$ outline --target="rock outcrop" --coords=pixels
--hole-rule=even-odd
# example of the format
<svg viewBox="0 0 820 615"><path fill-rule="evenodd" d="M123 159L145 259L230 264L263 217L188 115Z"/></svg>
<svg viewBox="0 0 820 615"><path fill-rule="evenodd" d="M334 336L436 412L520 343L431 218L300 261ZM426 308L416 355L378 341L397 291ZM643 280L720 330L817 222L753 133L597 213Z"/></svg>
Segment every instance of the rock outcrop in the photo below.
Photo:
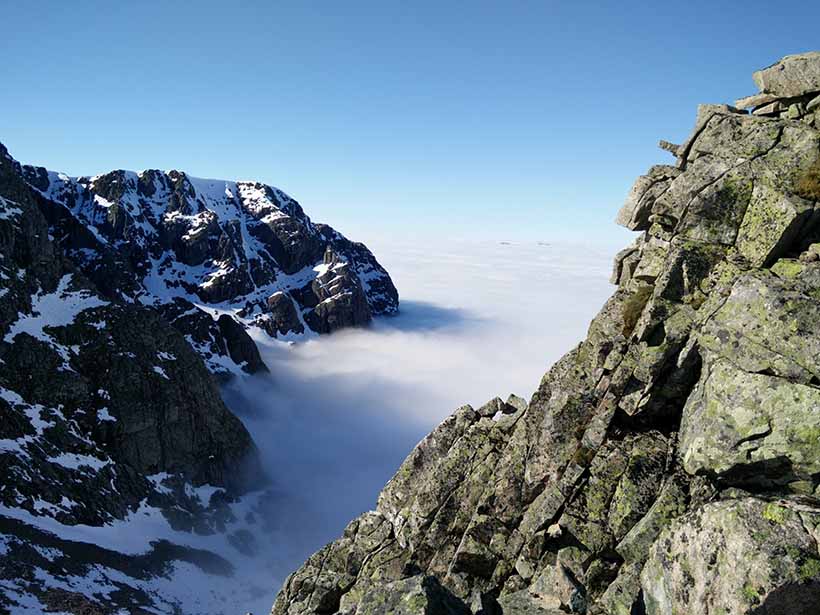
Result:
<svg viewBox="0 0 820 615"><path fill-rule="evenodd" d="M591 324L586 339L551 368L530 401L494 399L482 408L461 407L417 446L379 496L376 509L353 521L340 539L320 550L287 580L272 609L274 615L369 613L373 603L392 605L378 612L566 613L663 615L820 612L820 402L820 107L820 53L788 57L754 77L763 92L736 105L756 107L752 114L727 105L701 105L691 137L682 145L663 144L677 159L675 165L659 165L637 180L617 220L640 236L616 257L612 280L618 287ZM411 596L428 595L421 587L440 587L457 605L431 610L429 598L410 609Z"/></svg>
<svg viewBox="0 0 820 615"><path fill-rule="evenodd" d="M24 509L35 515L48 514L66 523L96 524L120 517L153 491L144 476L163 473L180 475L195 485L208 484L224 486L239 493L248 488L238 468L250 462L249 475L254 475L255 447L242 423L225 407L212 376L186 339L153 308L113 299L101 292L56 246L34 195L22 177L20 166L0 146L0 382L0 475L0 502L7 507Z"/></svg>
<svg viewBox="0 0 820 615"><path fill-rule="evenodd" d="M790 119L798 119L814 112L820 105L820 52L812 52L803 54L786 56L771 66L754 73L753 78L760 91L758 94L739 99L735 102L735 106L742 109L751 108L753 114L776 117L786 117Z"/></svg>

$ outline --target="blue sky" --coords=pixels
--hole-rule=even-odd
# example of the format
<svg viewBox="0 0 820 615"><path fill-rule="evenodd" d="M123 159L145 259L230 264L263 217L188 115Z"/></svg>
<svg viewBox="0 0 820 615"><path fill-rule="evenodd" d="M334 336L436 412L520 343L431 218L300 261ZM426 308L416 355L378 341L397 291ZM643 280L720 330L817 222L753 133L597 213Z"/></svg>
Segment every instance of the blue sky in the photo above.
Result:
<svg viewBox="0 0 820 615"><path fill-rule="evenodd" d="M0 138L17 158L76 175L121 168L177 168L205 177L256 179L277 185L297 198L314 219L329 222L355 239L401 236L543 240L586 238L622 243L625 237L611 221L632 181L650 165L672 159L655 145L660 138L679 142L688 134L699 102L726 102L755 91L750 74L786 54L817 48L820 3L778 7L769 2L604 3L582 2L268 2L227 4L212 2L167 3L17 2L2 0Z"/></svg>

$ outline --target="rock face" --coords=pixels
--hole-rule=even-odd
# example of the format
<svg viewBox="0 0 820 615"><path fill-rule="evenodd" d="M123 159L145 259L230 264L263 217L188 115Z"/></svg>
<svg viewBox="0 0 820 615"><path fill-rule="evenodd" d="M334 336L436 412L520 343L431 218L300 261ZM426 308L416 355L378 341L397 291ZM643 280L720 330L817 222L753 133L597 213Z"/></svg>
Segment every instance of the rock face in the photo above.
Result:
<svg viewBox="0 0 820 615"><path fill-rule="evenodd" d="M820 91L820 52L811 52L803 54L786 56L776 63L769 67L754 73L753 78L761 92L775 95L781 98L795 97Z"/></svg>
<svg viewBox="0 0 820 615"><path fill-rule="evenodd" d="M768 502L749 497L708 504L670 524L653 546L641 576L647 610L651 613L687 613L696 611L704 614L723 613L812 613L820 604L820 565L816 537L820 514L816 508L776 501Z"/></svg>
<svg viewBox="0 0 820 615"><path fill-rule="evenodd" d="M242 491L247 488L237 469L245 462L255 465L255 447L241 422L224 406L214 380L186 338L153 308L113 299L100 291L58 248L19 165L0 146L0 363L4 367L0 372L0 457L2 461L0 499L4 505L43 515L43 501L54 507L50 514L68 523L95 524L123 516L129 508L152 492L144 476L161 473L178 474L196 485L207 483Z"/></svg>
<svg viewBox="0 0 820 615"><path fill-rule="evenodd" d="M333 330L365 323L373 316L397 310L397 295L390 279L369 251L325 226L312 224L297 203L279 191L261 184L199 181L177 172L111 173L99 177L73 179L38 168L22 166L0 144L0 587L0 613L46 610L75 613L179 612L179 606L154 589L181 562L217 576L233 575L232 565L213 552L195 550L156 538L151 532L165 527L196 536L224 535L228 544L245 555L252 553L264 519L253 512L266 484L250 434L221 400L217 379L267 369L245 327L257 325L273 335ZM90 533L114 523L127 536L129 524L151 516L158 520L152 528L133 530L145 538L146 553L122 553L63 538L79 527Z"/></svg>
<svg viewBox="0 0 820 615"><path fill-rule="evenodd" d="M40 199L24 179L22 169L0 145L0 586L0 612L50 610L75 613L112 612L121 608L145 613L159 602L131 585L169 572L175 561L209 557L166 542L155 542L149 554L128 555L61 538L61 528L95 528L153 512L176 527L211 533L225 527L227 502L265 484L250 435L222 401L215 381L199 354L160 311L100 289L64 251L40 206ZM229 355L253 362L255 347L245 345L246 332L233 319L221 331ZM113 583L120 589L102 604L90 594ZM206 315L205 331L225 325ZM198 497L198 486L217 497ZM82 585L83 593L68 589Z"/></svg>
<svg viewBox="0 0 820 615"><path fill-rule="evenodd" d="M565 613L662 615L820 612L820 472L820 337L820 184L820 117L804 104L819 92L820 54L788 57L756 78L764 93L754 104L783 104L777 112L751 114L726 105L701 105L692 135L683 145L664 147L678 156L675 165L656 166L637 180L617 220L641 235L616 257L612 280L618 287L591 324L586 339L551 368L530 401L494 399L482 408L461 407L417 446L379 496L376 509L353 521L342 538L320 550L287 580L273 607L272 614L359 613L379 594L392 606L419 593L419 579L433 578L472 613ZM430 612L426 605L400 612Z"/></svg>
<svg viewBox="0 0 820 615"><path fill-rule="evenodd" d="M21 170L60 250L107 299L134 302L158 308L204 358L210 371L223 378L266 369L244 328L255 325L273 336L303 333L308 330L323 333L368 323L373 316L398 312L398 294L389 276L364 245L352 242L328 226L313 223L296 201L278 189L259 183L199 179L178 171L114 171L100 176L72 178L39 167L25 166ZM242 326L232 326L228 318Z"/></svg>

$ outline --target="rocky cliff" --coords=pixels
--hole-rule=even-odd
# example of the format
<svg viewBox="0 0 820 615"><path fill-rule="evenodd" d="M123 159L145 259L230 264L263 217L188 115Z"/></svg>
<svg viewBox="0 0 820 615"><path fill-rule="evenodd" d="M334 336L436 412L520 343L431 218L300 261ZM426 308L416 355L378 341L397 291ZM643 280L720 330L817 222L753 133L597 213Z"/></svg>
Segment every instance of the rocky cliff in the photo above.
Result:
<svg viewBox="0 0 820 615"><path fill-rule="evenodd" d="M198 180L178 172L111 173L93 178L74 179L39 168L21 166L0 144L0 613L51 611L78 613L179 612L178 602L161 589L178 566L190 566L224 579L234 573L229 562L214 552L182 546L154 533L169 527L187 537L223 536L228 547L245 556L253 553L265 519L256 513L267 495L259 489L266 484L250 434L221 399L216 379L266 369L246 328L256 325L272 335L331 331L397 310L397 295L390 278L363 244L353 243L329 227L312 223L296 202L277 190L260 184Z"/></svg>
<svg viewBox="0 0 820 615"><path fill-rule="evenodd" d="M655 166L637 180L617 220L641 235L616 257L612 279L618 287L591 324L587 338L552 367L529 403L516 397L460 408L417 446L379 496L376 508L351 522L341 538L316 553L286 581L273 608L273 615L328 614L580 613L661 615L820 612L820 146L820 53L790 56L754 75L761 92L734 105L701 105L691 136L682 145L660 144L676 156L676 164Z"/></svg>
<svg viewBox="0 0 820 615"><path fill-rule="evenodd" d="M212 372L224 378L241 372L252 373L265 368L245 329L254 326L277 338L298 335L311 331L321 333L368 323L373 316L396 313L399 296L388 274L363 244L352 242L329 226L313 223L294 199L277 189L260 183L199 179L178 171L115 171L99 176L74 178L39 167L23 166L20 171L49 227L59 251L108 299L156 307L170 324L184 334Z"/></svg>

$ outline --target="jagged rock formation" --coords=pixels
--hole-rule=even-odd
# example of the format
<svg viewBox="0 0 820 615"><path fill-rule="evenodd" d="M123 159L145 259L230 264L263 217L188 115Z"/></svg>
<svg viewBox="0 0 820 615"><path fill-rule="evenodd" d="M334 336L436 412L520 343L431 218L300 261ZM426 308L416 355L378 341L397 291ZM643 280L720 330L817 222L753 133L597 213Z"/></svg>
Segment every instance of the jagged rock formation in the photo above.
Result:
<svg viewBox="0 0 820 615"><path fill-rule="evenodd" d="M813 52L804 54L787 56L771 66L754 73L753 77L756 84L761 91L757 94L737 100L734 105L738 108L752 108L752 113L756 115L797 119L813 113L820 105L820 53Z"/></svg>
<svg viewBox="0 0 820 615"><path fill-rule="evenodd" d="M168 322L182 333L205 360L211 372L223 377L242 372L252 373L266 369L244 327L257 326L273 337L310 331L324 333L369 322L373 316L397 312L398 294L389 276L364 245L352 242L326 225L314 224L296 201L278 189L259 183L199 179L178 171L114 171L100 176L72 178L40 167L24 166L21 170L63 254L109 299L141 303L160 309Z"/></svg>
<svg viewBox="0 0 820 615"><path fill-rule="evenodd" d="M678 157L675 165L659 165L637 180L617 220L641 235L616 257L613 278L618 288L591 324L587 338L552 367L529 402L495 399L482 408L461 407L417 446L379 496L377 508L352 522L341 538L315 554L286 581L273 608L273 615L373 612L370 604L404 605L424 587L435 587L454 607L430 608L429 601L399 613L581 613L658 615L820 612L820 278L820 107L820 53L789 57L755 76L764 93L747 105L781 105L776 112L759 108L751 114L726 105L701 105L692 135L683 145L662 144Z"/></svg>
<svg viewBox="0 0 820 615"><path fill-rule="evenodd" d="M152 515L179 531L204 536L220 533L239 553L253 553L264 520L253 509L268 496L258 490L266 484L251 436L221 400L216 378L267 369L245 327L258 326L273 334L329 331L366 322L373 316L397 310L397 294L388 276L368 250L323 225L314 225L294 200L262 184L199 181L177 172L112 173L94 178L73 179L38 168L20 166L0 144L0 612L46 609L70 613L175 612L179 606L156 590L178 561L224 577L233 573L230 563L212 552L193 549L150 536L163 523L137 531L145 541L146 552L126 554L92 544L93 529L114 523L124 535L130 525ZM78 542L69 538L81 526L90 537Z"/></svg>
<svg viewBox="0 0 820 615"><path fill-rule="evenodd" d="M214 379L185 338L152 308L115 299L99 290L59 248L29 186L24 182L21 168L0 145L0 411L0 612L16 604L11 592L30 594L66 606L39 578L31 555L37 543L55 558L61 546L73 552L70 544L38 531L14 518L50 519L66 526L96 526L125 517L146 501L169 514L177 525L197 519L205 528L221 507L216 500L213 507L185 493L185 485L216 485L228 499L262 483L254 444L242 424L223 404ZM76 574L90 574L101 561L89 554L71 564ZM154 564L175 559L167 550L156 554ZM75 608L88 608L88 595ZM126 567L126 556L119 556L121 565Z"/></svg>

